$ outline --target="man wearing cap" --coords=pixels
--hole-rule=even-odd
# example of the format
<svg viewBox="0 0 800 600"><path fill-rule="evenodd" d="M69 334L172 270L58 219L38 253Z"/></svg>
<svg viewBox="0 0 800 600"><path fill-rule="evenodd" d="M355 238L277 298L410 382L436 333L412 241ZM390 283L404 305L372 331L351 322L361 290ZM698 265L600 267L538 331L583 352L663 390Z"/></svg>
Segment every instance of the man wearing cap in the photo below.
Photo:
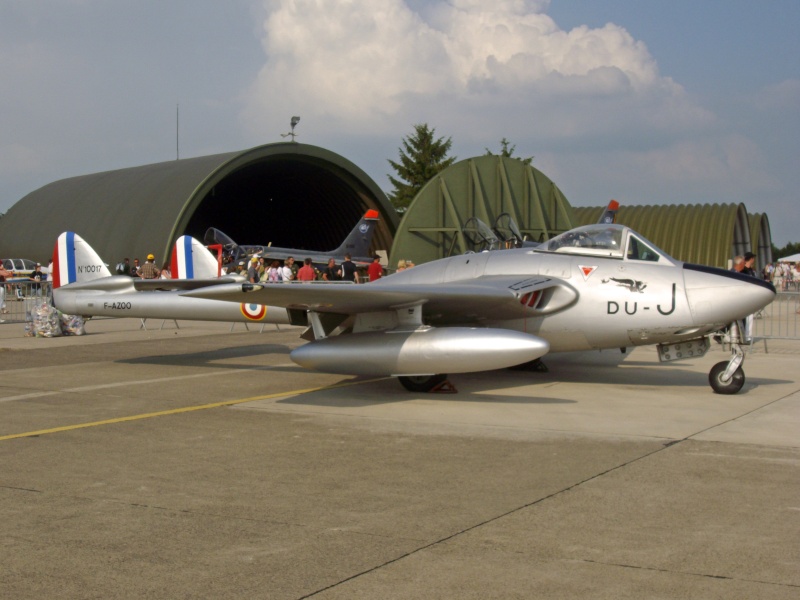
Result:
<svg viewBox="0 0 800 600"><path fill-rule="evenodd" d="M140 267L139 272L139 276L144 279L157 279L160 275L160 271L154 263L154 255L148 253L146 263Z"/></svg>

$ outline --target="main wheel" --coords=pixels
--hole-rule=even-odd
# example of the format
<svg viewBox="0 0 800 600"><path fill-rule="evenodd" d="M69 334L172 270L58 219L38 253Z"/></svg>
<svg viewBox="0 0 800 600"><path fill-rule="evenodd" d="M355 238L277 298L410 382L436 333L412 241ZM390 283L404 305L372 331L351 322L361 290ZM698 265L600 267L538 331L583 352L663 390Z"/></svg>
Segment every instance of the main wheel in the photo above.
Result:
<svg viewBox="0 0 800 600"><path fill-rule="evenodd" d="M720 394L725 394L729 395L738 393L745 382L745 374L741 367L737 368L730 380L724 383L720 378L727 368L728 362L724 361L714 365L710 371L709 376L709 382L714 392Z"/></svg>
<svg viewBox="0 0 800 600"><path fill-rule="evenodd" d="M430 392L432 389L446 380L447 376L446 374L435 374L437 375L425 376L401 376L397 378L406 390L413 392Z"/></svg>

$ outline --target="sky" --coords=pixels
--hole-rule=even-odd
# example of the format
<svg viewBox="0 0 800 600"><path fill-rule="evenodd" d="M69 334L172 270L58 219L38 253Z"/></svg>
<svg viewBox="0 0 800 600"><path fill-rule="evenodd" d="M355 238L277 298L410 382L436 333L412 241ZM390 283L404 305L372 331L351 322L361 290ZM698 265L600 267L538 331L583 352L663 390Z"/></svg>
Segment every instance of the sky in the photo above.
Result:
<svg viewBox="0 0 800 600"><path fill-rule="evenodd" d="M421 122L452 141L451 154L461 160L500 149L500 140L507 137L521 158L534 157L533 165L555 182L573 206L602 206L612 197L624 204L744 203L750 213L767 213L776 246L800 240L800 3L796 0L444 0L0 0L0 213L37 188L62 178L171 160L239 150L283 140L292 116L298 115L297 140L336 152L363 169L387 193L391 191L389 159L397 160L402 140Z"/></svg>

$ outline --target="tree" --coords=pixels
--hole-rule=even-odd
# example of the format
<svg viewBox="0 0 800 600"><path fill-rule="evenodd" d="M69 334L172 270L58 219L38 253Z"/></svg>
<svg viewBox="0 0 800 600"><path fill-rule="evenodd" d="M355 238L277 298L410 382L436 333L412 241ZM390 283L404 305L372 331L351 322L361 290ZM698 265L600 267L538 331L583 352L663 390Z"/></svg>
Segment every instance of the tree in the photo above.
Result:
<svg viewBox="0 0 800 600"><path fill-rule="evenodd" d="M531 164L534 158L533 156L523 159L515 157L513 155L517 145L510 145L510 141L505 138L501 138L501 151L499 155L502 157L513 158L517 158L517 160L521 160L524 164L529 165ZM496 155L486 147L486 155Z"/></svg>
<svg viewBox="0 0 800 600"><path fill-rule="evenodd" d="M404 138L399 153L399 162L387 160L398 174L398 178L388 176L395 190L388 195L390 200L398 212L404 212L423 186L440 172L452 164L457 158L447 156L452 144L451 138L445 139L441 137L435 140L435 129L429 128L427 124L416 124L414 128L414 134Z"/></svg>
<svg viewBox="0 0 800 600"><path fill-rule="evenodd" d="M777 248L773 243L772 245L772 250L773 258L776 262L779 258L792 255L800 252L800 243L794 242L796 243L789 243L785 246L781 248Z"/></svg>

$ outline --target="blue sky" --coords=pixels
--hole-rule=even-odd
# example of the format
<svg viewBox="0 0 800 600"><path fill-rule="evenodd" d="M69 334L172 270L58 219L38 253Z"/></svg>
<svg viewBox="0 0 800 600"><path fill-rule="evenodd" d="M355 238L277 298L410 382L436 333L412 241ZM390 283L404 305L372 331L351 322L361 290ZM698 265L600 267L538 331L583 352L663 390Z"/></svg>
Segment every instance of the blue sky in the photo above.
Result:
<svg viewBox="0 0 800 600"><path fill-rule="evenodd" d="M767 212L776 245L800 240L797 192L800 186L800 1L743 2L736 0L551 0L449 0L353 0L338 2L315 0L175 0L168 2L152 0L0 0L0 212L31 191L60 178L174 159L176 154L176 104L180 103L180 152L182 158L241 149L280 140L292 115L301 115L298 140L338 152L365 170L387 192L390 159L396 159L401 140L418 123L426 123L453 140L453 153L461 160L499 147L501 137L509 138L521 156L535 156L534 165L556 182L574 206L603 205L612 197L629 204L744 202L750 212Z"/></svg>

